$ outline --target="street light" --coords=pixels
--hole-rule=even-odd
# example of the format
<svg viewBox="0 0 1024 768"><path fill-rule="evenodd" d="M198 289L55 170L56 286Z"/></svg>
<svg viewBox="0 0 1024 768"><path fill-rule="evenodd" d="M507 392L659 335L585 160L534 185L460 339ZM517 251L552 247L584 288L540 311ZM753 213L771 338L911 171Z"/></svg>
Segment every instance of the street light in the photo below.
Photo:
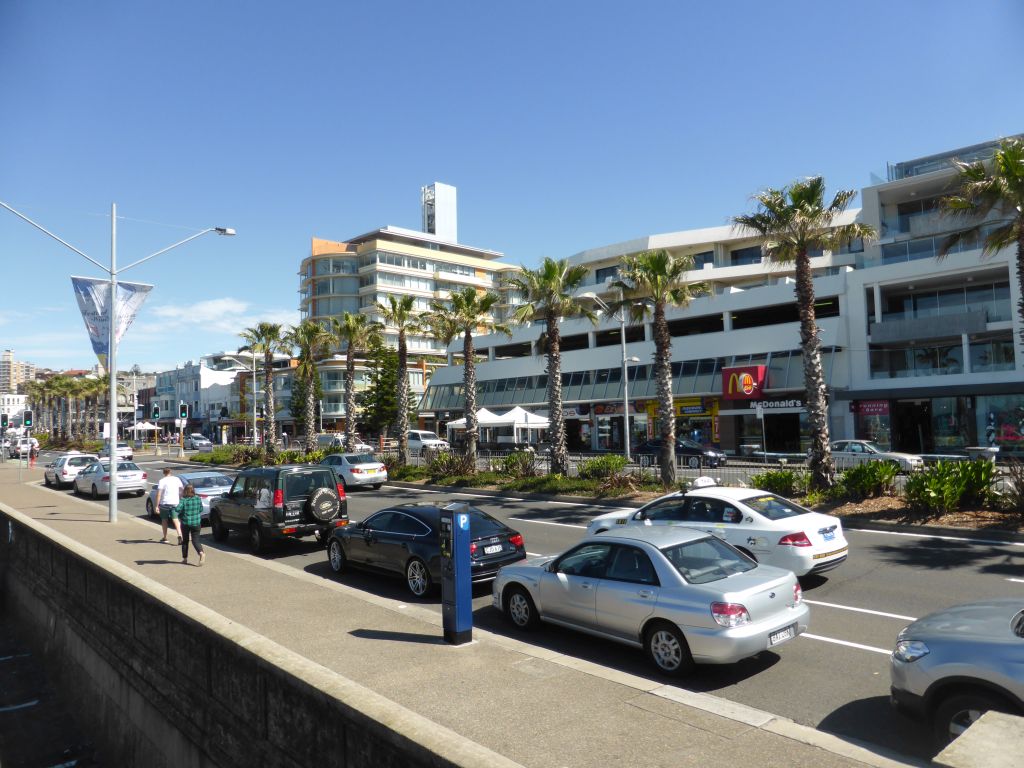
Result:
<svg viewBox="0 0 1024 768"><path fill-rule="evenodd" d="M626 334L625 329L626 321L623 300L623 291L619 289L620 310L617 312L620 325L620 335L622 362L624 436L624 454L627 462L631 460L630 449L630 436L628 382L628 362L639 362L639 357L627 357L626 350ZM611 317L615 316L609 305L595 293L591 292L580 293L578 298L587 298L592 300L607 314Z"/></svg>
<svg viewBox="0 0 1024 768"><path fill-rule="evenodd" d="M42 232L78 254L109 275L110 290L108 304L109 335L108 342L109 403L110 407L108 440L110 468L109 477L108 522L117 523L117 441L116 436L117 402L117 370L116 363L117 341L117 315L116 306L118 274L191 241L203 235L213 232L230 237L236 234L235 229L220 227L210 227L138 260L118 270L116 262L116 204L111 203L111 241L110 264L108 268L0 200L0 205Z"/></svg>

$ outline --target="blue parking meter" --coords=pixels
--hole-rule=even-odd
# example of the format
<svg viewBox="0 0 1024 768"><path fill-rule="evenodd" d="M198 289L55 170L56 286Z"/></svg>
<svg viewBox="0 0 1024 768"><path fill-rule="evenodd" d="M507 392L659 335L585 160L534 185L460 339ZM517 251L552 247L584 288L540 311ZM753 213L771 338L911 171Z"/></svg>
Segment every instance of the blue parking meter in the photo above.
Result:
<svg viewBox="0 0 1024 768"><path fill-rule="evenodd" d="M454 503L442 509L440 516L440 537L443 635L445 640L455 645L472 641L472 601L470 533L470 522L469 505L464 503Z"/></svg>

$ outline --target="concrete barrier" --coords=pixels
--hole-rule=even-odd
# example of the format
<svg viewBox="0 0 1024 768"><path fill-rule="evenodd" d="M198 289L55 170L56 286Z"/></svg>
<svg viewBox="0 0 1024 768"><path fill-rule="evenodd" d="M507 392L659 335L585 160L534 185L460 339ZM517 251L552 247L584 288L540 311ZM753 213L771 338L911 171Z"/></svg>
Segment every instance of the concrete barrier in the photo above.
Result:
<svg viewBox="0 0 1024 768"><path fill-rule="evenodd" d="M4 620L18 621L90 732L106 764L155 768L189 766L225 766L387 768L402 766L514 768L517 764L177 594L7 507L0 509L0 595Z"/></svg>

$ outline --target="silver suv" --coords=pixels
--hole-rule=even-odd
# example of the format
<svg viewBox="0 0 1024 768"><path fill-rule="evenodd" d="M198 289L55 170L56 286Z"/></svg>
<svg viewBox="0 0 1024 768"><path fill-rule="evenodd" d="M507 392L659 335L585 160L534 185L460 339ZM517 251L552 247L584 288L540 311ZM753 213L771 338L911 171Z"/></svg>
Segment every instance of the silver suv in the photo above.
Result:
<svg viewBox="0 0 1024 768"><path fill-rule="evenodd" d="M925 717L930 722L937 747L943 747L959 735L986 711L995 710L1024 715L1024 667L1020 664L1024 654L1024 602L1018 597L991 600L961 605L936 612L915 621L901 632L890 660L891 700L894 706L911 714Z"/></svg>

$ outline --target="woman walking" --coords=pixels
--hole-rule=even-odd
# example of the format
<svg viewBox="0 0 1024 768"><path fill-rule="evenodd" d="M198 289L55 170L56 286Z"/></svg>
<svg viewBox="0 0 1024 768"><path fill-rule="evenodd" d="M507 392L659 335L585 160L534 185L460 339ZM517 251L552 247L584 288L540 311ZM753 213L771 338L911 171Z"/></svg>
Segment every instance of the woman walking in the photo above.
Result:
<svg viewBox="0 0 1024 768"><path fill-rule="evenodd" d="M174 510L180 520L182 535L181 541L182 551L182 564L188 564L188 550L190 537L199 557L198 566L202 566L205 559L205 553L200 540L200 533L202 509L202 500L196 496L193 484L187 484L182 492L182 498Z"/></svg>

